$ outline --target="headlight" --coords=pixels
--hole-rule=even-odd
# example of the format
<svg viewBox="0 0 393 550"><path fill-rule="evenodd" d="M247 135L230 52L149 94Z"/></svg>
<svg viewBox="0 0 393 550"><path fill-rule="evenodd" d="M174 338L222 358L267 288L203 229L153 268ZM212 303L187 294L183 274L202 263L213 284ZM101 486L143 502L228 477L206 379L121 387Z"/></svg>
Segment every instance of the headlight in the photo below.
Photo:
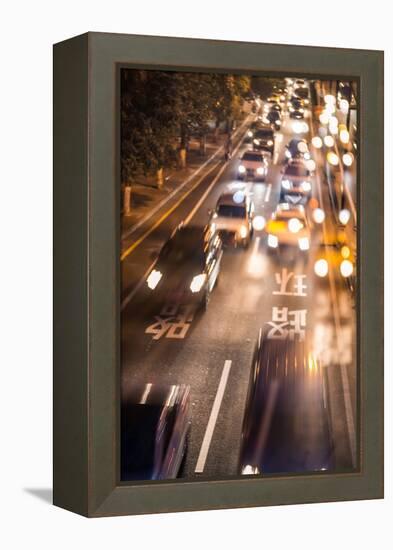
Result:
<svg viewBox="0 0 393 550"><path fill-rule="evenodd" d="M246 170L245 166L241 165L239 165L238 169L239 173L245 173L246 171Z"/></svg>
<svg viewBox="0 0 393 550"><path fill-rule="evenodd" d="M290 180L285 179L283 180L282 181L282 187L287 190L289 190L291 188L291 184Z"/></svg>
<svg viewBox="0 0 393 550"><path fill-rule="evenodd" d="M155 289L162 277L162 273L160 271L156 270L153 269L147 278L146 282L147 282L148 287L153 290Z"/></svg>
<svg viewBox="0 0 393 550"><path fill-rule="evenodd" d="M200 291L204 284L206 279L206 274L200 274L198 275L193 277L192 281L190 285L190 290L194 293L196 293Z"/></svg>
<svg viewBox="0 0 393 550"><path fill-rule="evenodd" d="M310 192L311 190L311 184L307 181L303 181L301 185L302 190L305 192Z"/></svg>
<svg viewBox="0 0 393 550"><path fill-rule="evenodd" d="M317 276L322 278L327 276L326 275L328 274L329 268L327 260L323 258L317 260L314 265L314 271Z"/></svg>
<svg viewBox="0 0 393 550"><path fill-rule="evenodd" d="M342 276L344 277L348 277L352 275L353 271L353 265L351 261L347 259L345 259L341 262L340 267L340 271Z"/></svg>
<svg viewBox="0 0 393 550"><path fill-rule="evenodd" d="M246 238L248 234L248 230L246 226L242 225L239 230L239 234L242 239Z"/></svg>
<svg viewBox="0 0 393 550"><path fill-rule="evenodd" d="M276 248L278 247L278 238L276 235L268 234L268 238L267 242L269 247Z"/></svg>
<svg viewBox="0 0 393 550"><path fill-rule="evenodd" d="M290 112L294 112L294 107L290 106L289 109Z"/></svg>
<svg viewBox="0 0 393 550"><path fill-rule="evenodd" d="M242 472L241 470L242 475L255 475L259 474L259 470L257 466L246 465L242 468Z"/></svg>
<svg viewBox="0 0 393 550"><path fill-rule="evenodd" d="M272 141L274 140L268 140L267 144L268 146L272 146L274 142Z"/></svg>
<svg viewBox="0 0 393 550"><path fill-rule="evenodd" d="M310 160L311 157L309 152L305 152L304 155L303 154L305 160Z"/></svg>
<svg viewBox="0 0 393 550"><path fill-rule="evenodd" d="M259 145L259 141L260 143L259 139L254 139L253 142L254 144Z"/></svg>
<svg viewBox="0 0 393 550"><path fill-rule="evenodd" d="M291 158L292 156L291 152L287 149L286 148L285 155L287 158Z"/></svg>
<svg viewBox="0 0 393 550"><path fill-rule="evenodd" d="M247 136L251 138L253 136L253 132L249 130L247 133Z"/></svg>
<svg viewBox="0 0 393 550"><path fill-rule="evenodd" d="M304 109L303 108L299 108L299 113L304 113Z"/></svg>
<svg viewBox="0 0 393 550"><path fill-rule="evenodd" d="M300 238L298 242L300 250L308 250L309 248L309 239L306 237L302 237L304 238Z"/></svg>
<svg viewBox="0 0 393 550"><path fill-rule="evenodd" d="M277 125L281 125L281 121L277 119L275 122Z"/></svg>
<svg viewBox="0 0 393 550"><path fill-rule="evenodd" d="M298 218L291 218L288 222L288 228L290 232L295 233L299 232L302 229L303 225Z"/></svg>
<svg viewBox="0 0 393 550"><path fill-rule="evenodd" d="M265 171L266 170L262 167L258 167L256 171L258 175L263 175Z"/></svg>

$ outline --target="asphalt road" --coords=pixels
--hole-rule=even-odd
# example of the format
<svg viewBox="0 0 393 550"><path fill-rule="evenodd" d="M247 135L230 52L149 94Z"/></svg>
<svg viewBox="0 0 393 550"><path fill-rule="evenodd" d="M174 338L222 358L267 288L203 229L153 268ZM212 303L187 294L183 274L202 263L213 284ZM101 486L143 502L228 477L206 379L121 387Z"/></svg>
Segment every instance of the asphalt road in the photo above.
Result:
<svg viewBox="0 0 393 550"><path fill-rule="evenodd" d="M336 272L323 280L314 274L314 263L320 252L320 243L332 232L331 205L319 158L313 184L313 193L326 212L325 227L315 226L312 230L312 241L308 261L298 255L290 261L285 257L267 254L266 232L256 230L249 249L225 249L219 281L213 292L206 312L176 310L176 305L167 304L181 316L177 333L165 329L160 311L144 301L140 283L152 262L152 255L160 248L180 221L203 227L208 220L208 210L213 209L220 194L238 185L237 175L238 157L248 146L243 143L232 159L225 165L220 158L209 167L210 173L201 175L201 183L179 204L173 201L127 242L122 243L123 250L129 249L135 242L140 241L122 261L122 299L121 336L122 388L134 383L187 384L191 386L192 418L189 445L183 477L221 477L237 475L242 422L249 379L252 356L260 327L270 327L277 308L287 308L291 319L297 319L297 337L304 336L305 348L304 362L311 353L325 369L326 388L337 469L346 469L356 466L356 366L354 298L342 278ZM267 220L278 204L284 146L294 134L292 122L286 117L281 131L276 133L276 151L265 183L246 183L255 205L255 215L263 215ZM303 135L310 141L312 136L309 132ZM288 280L285 290L282 284L287 276ZM219 391L222 401L216 399ZM164 215L172 207L170 214Z"/></svg>

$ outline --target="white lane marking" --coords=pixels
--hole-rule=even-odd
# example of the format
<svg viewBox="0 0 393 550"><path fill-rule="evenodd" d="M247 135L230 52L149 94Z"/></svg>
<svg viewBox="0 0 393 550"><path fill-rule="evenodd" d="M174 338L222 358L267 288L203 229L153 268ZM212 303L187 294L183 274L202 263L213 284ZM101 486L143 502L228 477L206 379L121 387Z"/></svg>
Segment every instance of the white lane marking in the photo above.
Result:
<svg viewBox="0 0 393 550"><path fill-rule="evenodd" d="M350 449L353 466L356 464L356 455L355 450L356 446L354 417L352 407L349 385L347 367L342 361L339 355L340 372L342 381L344 398L344 404L349 440ZM337 294L333 275L330 269L328 275L330 289L332 297L333 314L336 333L336 341L338 342L341 338L342 330L340 322L339 310L337 302ZM321 187L322 187L319 175L319 170L316 170L315 177L317 184L320 205L324 211L324 208ZM326 217L322 225L323 231L324 241L328 242L327 238ZM311 138L314 135L312 121L310 124L310 128Z"/></svg>
<svg viewBox="0 0 393 550"><path fill-rule="evenodd" d="M143 394L141 398L140 403L141 405L145 404L148 396L150 392L152 385L152 383L147 383Z"/></svg>
<svg viewBox="0 0 393 550"><path fill-rule="evenodd" d="M264 198L265 202L268 202L269 201L272 187L272 184L268 184L266 191L265 200Z"/></svg>
<svg viewBox="0 0 393 550"><path fill-rule="evenodd" d="M203 473L211 441L224 394L232 362L231 360L225 360L224 366L218 388L209 419L196 465L195 473Z"/></svg>

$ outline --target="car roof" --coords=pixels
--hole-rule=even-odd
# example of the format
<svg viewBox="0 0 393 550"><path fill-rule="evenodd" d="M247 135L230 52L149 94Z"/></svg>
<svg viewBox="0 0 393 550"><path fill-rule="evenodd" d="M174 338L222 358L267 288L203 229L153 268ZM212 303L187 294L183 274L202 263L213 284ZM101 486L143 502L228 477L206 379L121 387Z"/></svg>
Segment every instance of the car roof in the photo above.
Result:
<svg viewBox="0 0 393 550"><path fill-rule="evenodd" d="M248 199L247 193L243 193L243 200L234 200L234 194L236 193L223 193L218 199L217 204L218 206L223 204L237 206L244 206Z"/></svg>

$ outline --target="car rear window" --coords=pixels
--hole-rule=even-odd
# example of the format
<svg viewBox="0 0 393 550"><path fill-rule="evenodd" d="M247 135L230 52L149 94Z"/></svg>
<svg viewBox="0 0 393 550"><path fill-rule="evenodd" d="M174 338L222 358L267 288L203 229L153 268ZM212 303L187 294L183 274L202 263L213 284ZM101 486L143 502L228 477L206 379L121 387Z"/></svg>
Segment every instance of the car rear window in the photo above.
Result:
<svg viewBox="0 0 393 550"><path fill-rule="evenodd" d="M263 158L263 156L259 154L247 153L245 153L242 158L242 160L249 161L257 161L262 162Z"/></svg>
<svg viewBox="0 0 393 550"><path fill-rule="evenodd" d="M218 215L223 217L238 218L245 218L246 216L246 209L242 206L220 204L217 209L217 213Z"/></svg>

